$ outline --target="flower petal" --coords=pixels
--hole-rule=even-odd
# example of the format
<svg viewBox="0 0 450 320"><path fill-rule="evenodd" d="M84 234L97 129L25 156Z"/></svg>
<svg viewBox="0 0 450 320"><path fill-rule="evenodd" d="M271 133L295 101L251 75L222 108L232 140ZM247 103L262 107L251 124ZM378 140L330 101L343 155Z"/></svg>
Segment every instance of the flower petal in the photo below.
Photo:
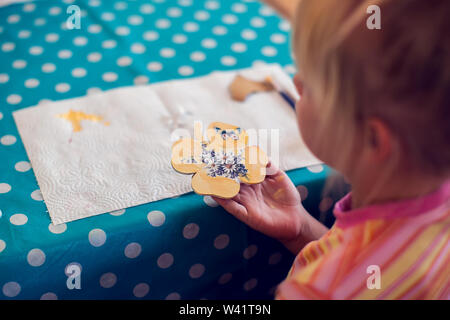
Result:
<svg viewBox="0 0 450 320"><path fill-rule="evenodd" d="M189 138L184 138L175 142L172 147L172 152L171 163L173 168L177 171L181 173L188 174L194 173L201 169L204 165L201 159L202 149L202 145L200 141Z"/></svg>
<svg viewBox="0 0 450 320"><path fill-rule="evenodd" d="M240 184L234 180L224 177L212 177L208 175L204 169L202 169L195 174L192 179L192 186L194 190L197 194L206 195L212 195L216 196L220 198L228 199L232 198L237 195L240 189Z"/></svg>
<svg viewBox="0 0 450 320"><path fill-rule="evenodd" d="M268 158L264 151L262 151L259 147L255 146L247 146L244 153L245 159L245 166L248 171L245 177L240 177L241 182L248 184L253 184L260 183L265 180L266 172L266 167L268 163Z"/></svg>

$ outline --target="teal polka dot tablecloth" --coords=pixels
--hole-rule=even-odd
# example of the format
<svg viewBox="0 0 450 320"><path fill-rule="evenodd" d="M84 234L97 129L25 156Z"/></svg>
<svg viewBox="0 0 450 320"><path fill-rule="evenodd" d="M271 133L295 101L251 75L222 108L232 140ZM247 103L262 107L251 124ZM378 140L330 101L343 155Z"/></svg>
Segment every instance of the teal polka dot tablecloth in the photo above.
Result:
<svg viewBox="0 0 450 320"><path fill-rule="evenodd" d="M56 226L52 225L24 148L12 117L12 111L46 102L77 97L122 86L139 85L172 79L201 76L216 70L228 70L248 67L256 63L280 63L291 76L294 70L289 50L289 24L278 17L272 10L256 1L178 0L128 1L100 0L68 0L64 1L34 1L0 7L0 299L272 299L275 287L286 275L294 257L278 242L250 229L227 213L210 198L191 193L175 198L146 204ZM301 194L306 208L316 216L328 217L325 222L330 226L332 217L323 213L329 212L334 200L320 196L324 181L330 170L321 165L288 172ZM73 4L80 8L80 29L68 29L66 22L70 16L66 9Z"/></svg>

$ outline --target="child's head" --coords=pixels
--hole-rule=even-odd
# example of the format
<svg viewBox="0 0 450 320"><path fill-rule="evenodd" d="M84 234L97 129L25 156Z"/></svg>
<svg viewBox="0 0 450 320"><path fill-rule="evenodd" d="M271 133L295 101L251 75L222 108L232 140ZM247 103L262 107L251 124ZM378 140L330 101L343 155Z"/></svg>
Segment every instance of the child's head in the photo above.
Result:
<svg viewBox="0 0 450 320"><path fill-rule="evenodd" d="M297 105L297 113L303 139L315 155L348 176L364 172L371 168L397 174L400 169L425 173L431 176L448 176L450 171L450 0L381 0L377 1L345 0L301 0L293 25L293 51L300 71L295 80L302 98ZM381 10L381 30L369 30L366 25L367 18L371 15L366 12L368 5L378 5Z"/></svg>

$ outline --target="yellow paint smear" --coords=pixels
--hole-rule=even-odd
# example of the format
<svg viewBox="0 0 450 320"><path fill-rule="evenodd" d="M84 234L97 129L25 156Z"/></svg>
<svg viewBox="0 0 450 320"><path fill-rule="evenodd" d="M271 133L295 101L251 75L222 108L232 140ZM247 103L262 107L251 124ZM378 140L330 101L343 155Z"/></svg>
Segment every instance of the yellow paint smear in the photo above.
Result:
<svg viewBox="0 0 450 320"><path fill-rule="evenodd" d="M62 114L58 114L57 117L65 119L71 122L72 126L74 132L78 132L82 130L81 123L84 120L96 122L100 122L104 119L102 118L104 117L92 114L87 114L81 111L75 111L71 109L67 112ZM104 125L108 126L111 124L110 123L106 121L102 121Z"/></svg>

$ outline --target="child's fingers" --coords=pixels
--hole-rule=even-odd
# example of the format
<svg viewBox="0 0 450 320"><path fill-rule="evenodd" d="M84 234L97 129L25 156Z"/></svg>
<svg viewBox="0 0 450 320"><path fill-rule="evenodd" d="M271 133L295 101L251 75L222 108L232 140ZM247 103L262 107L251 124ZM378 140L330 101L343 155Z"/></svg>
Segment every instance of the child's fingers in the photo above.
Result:
<svg viewBox="0 0 450 320"><path fill-rule="evenodd" d="M271 176L279 174L280 170L273 162L269 161L266 167L266 176Z"/></svg>
<svg viewBox="0 0 450 320"><path fill-rule="evenodd" d="M247 218L247 211L245 207L234 200L232 199L224 199L213 197L213 199L227 211L237 218L238 219L244 222L246 222Z"/></svg>

